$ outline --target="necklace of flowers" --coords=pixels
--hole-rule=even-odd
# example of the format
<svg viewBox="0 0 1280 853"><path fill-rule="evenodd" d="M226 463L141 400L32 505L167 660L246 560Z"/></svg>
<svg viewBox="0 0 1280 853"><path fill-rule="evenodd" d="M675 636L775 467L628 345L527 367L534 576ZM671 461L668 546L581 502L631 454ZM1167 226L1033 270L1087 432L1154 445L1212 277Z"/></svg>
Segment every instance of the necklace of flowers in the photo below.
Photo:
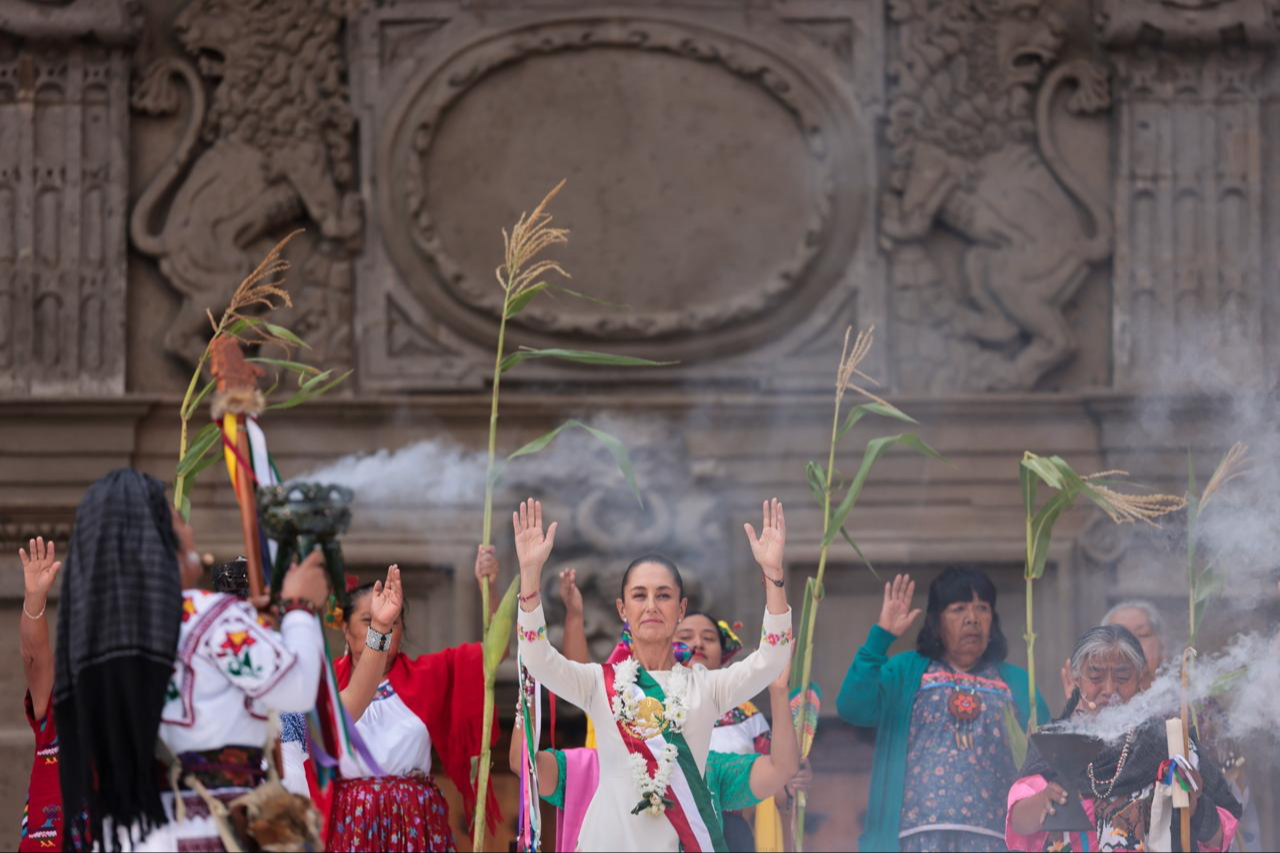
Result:
<svg viewBox="0 0 1280 853"><path fill-rule="evenodd" d="M615 675L612 708L616 720L646 740L667 730L680 734L687 719L688 707L688 672L677 664L665 689L666 701L661 712L653 714L651 719L642 719L642 705L649 697L636 685L640 663L634 658L628 658L613 664ZM651 775L644 755L632 752L629 756L631 775L641 797L631 814L661 815L670 801L665 796L678 759L678 748L668 742L660 751L655 752L656 767Z"/></svg>

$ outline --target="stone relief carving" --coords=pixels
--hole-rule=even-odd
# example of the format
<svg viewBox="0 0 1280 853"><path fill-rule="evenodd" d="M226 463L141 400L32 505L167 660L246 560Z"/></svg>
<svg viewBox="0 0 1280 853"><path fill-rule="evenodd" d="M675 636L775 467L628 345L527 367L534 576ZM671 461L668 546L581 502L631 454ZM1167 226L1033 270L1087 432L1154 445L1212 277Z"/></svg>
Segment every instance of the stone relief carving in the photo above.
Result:
<svg viewBox="0 0 1280 853"><path fill-rule="evenodd" d="M351 260L362 235L363 217L359 196L354 190L353 119L347 94L341 34L346 6L341 0L276 0L266 5L252 0L192 0L175 19L174 30L188 56L159 58L143 74L132 97L135 110L152 116L177 111L184 88L191 100L190 116L174 153L140 196L130 219L130 236L137 250L157 260L161 271L183 300L164 337L166 351L193 365L208 339L207 310L218 311L269 243L294 224L309 225L317 231L304 258L290 251L294 267L290 289L296 298L292 325L316 346L320 361L350 363Z"/></svg>
<svg viewBox="0 0 1280 853"><path fill-rule="evenodd" d="M1267 257L1264 214L1268 195L1263 142L1266 103L1272 96L1263 70L1279 36L1275 2L1230 0L1200 3L1137 0L1104 3L1098 15L1099 32L1119 70L1115 200L1118 233L1127 236L1116 253L1113 340L1116 385L1126 388L1199 389L1225 381L1235 384L1274 383L1274 371L1268 370L1266 320L1268 278L1273 265Z"/></svg>
<svg viewBox="0 0 1280 853"><path fill-rule="evenodd" d="M1082 59L1057 64L1065 36L1062 22L1038 0L894 0L889 5L900 53L889 65L890 95L887 135L892 157L880 220L883 243L891 254L896 349L901 385L914 390L1032 390L1045 374L1071 359L1078 345L1062 310L1093 267L1110 257L1113 231L1107 202L1091 193L1062 158L1050 124L1055 97L1063 87L1074 85L1065 105L1073 113L1092 114L1107 109L1111 98L1104 68ZM962 241L960 268L951 276L931 257L927 240L941 229Z"/></svg>
<svg viewBox="0 0 1280 853"><path fill-rule="evenodd" d="M8 8L0 18L0 392L43 394L122 394L125 383L124 337L126 276L123 213L128 182L127 49L135 22L126 3L99 3L97 8L81 3L47 8L25 5Z"/></svg>

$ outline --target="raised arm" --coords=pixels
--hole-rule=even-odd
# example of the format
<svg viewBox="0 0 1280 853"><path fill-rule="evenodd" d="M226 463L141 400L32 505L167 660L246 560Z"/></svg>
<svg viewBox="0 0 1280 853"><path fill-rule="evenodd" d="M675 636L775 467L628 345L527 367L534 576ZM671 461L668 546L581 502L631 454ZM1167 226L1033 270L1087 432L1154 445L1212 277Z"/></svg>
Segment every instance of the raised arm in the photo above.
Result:
<svg viewBox="0 0 1280 853"><path fill-rule="evenodd" d="M795 776L800 768L800 752L790 707L788 688L790 666L769 686L772 727L771 751L753 764L749 780L752 792L756 798L763 800L781 791Z"/></svg>
<svg viewBox="0 0 1280 853"><path fill-rule="evenodd" d="M763 503L763 518L760 536L749 523L744 526L753 554L762 572L762 582L766 591L766 611L764 615L760 646L748 657L726 668L708 674L718 712L723 713L751 698L767 687L788 664L792 646L791 612L786 598L783 562L786 528L782 504L776 499Z"/></svg>
<svg viewBox="0 0 1280 853"><path fill-rule="evenodd" d="M340 694L344 707L354 722L358 721L366 710L386 672L389 643L378 647L366 644L352 673L347 686ZM403 606L403 593L399 565L388 566L386 580L377 582L370 594L370 628L379 634L388 635L394 630Z"/></svg>
<svg viewBox="0 0 1280 853"><path fill-rule="evenodd" d="M27 688L31 698L34 720L43 720L47 712L52 691L54 675L53 653L49 638L48 621L46 617L47 597L62 565L56 558L56 547L54 542L45 543L42 537L29 540L28 550L19 549L24 576L23 613L20 624L20 645Z"/></svg>
<svg viewBox="0 0 1280 853"><path fill-rule="evenodd" d="M886 583L880 618L877 624L872 626L864 643L855 655L837 698L837 710L840 717L853 725L873 727L879 722L882 699L882 672L888 661L888 650L897 637L910 628L922 611L911 607L915 584L907 575L897 575L892 583Z"/></svg>
<svg viewBox="0 0 1280 853"><path fill-rule="evenodd" d="M520 571L519 611L517 629L521 660L532 676L540 681L550 690L576 706L588 710L591 700L602 680L599 665L574 662L564 657L547 642L545 616L540 600L541 573L553 547L557 524L553 522L544 534L542 527L542 508L540 502L528 499L513 516L516 549Z"/></svg>
<svg viewBox="0 0 1280 853"><path fill-rule="evenodd" d="M560 574L560 594L566 609L563 644L563 653L569 660L581 663L591 663L585 627L584 603L581 591L576 584L576 569L566 568Z"/></svg>

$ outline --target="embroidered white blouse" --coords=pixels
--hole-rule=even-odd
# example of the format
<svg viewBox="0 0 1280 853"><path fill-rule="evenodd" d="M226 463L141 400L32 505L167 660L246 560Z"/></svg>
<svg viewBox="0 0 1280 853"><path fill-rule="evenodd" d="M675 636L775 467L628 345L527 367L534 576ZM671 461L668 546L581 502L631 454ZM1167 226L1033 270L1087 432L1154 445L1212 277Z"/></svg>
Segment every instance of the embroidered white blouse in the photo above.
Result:
<svg viewBox="0 0 1280 853"><path fill-rule="evenodd" d="M356 728L373 758L386 775L403 776L416 771L426 774L431 773L431 740L425 723L401 700L388 680L384 680L378 687L372 700L356 724ZM365 777L374 775L361 768L358 772Z"/></svg>
<svg viewBox="0 0 1280 853"><path fill-rule="evenodd" d="M233 596L199 590L184 591L178 653L161 718L160 737L175 754L216 749L231 745L263 748L267 737L267 711L307 712L315 705L324 656L324 641L318 619L302 611L285 614L279 633L262 624L254 607Z"/></svg>
<svg viewBox="0 0 1280 853"><path fill-rule="evenodd" d="M602 664L580 664L566 659L547 641L543 608L530 611L519 610L518 626L520 657L530 674L551 691L587 712L597 732L600 773L599 785L584 818L579 837L579 851L678 851L679 840L666 815L631 814L640 796L630 768L629 754L615 723L609 697L605 693ZM791 651L792 630L790 608L785 614L764 614L761 646L748 657L724 669L710 671L703 668L689 670L688 715L682 731L699 769L704 772L714 724L721 715L765 689L784 670ZM650 673L665 690L672 672Z"/></svg>

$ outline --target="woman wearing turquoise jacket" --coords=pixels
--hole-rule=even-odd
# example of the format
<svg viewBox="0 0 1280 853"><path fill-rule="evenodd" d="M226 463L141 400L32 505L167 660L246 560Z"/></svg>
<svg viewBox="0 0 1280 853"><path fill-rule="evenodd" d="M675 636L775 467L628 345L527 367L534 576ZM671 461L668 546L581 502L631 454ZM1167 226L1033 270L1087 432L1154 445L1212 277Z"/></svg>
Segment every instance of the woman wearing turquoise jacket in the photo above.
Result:
<svg viewBox="0 0 1280 853"><path fill-rule="evenodd" d="M949 567L932 584L916 650L888 657L889 646L912 626L922 611L911 607L915 583L902 574L886 585L881 615L852 662L837 699L838 714L850 724L877 728L868 810L859 849L865 851L1003 850L1007 793L1018 772L1007 737L1006 709L1011 707L1023 728L1030 714L1026 670L1005 662L1007 646L996 611L996 587L981 570ZM1037 695L1038 719L1051 719L1042 696Z"/></svg>

